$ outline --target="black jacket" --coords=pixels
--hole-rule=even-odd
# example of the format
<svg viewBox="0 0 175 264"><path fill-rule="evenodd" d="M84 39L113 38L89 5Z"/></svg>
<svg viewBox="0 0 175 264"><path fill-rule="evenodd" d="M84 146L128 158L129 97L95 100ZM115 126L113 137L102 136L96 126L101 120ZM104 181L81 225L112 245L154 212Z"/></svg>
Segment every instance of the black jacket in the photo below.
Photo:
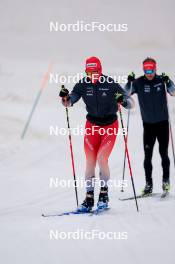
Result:
<svg viewBox="0 0 175 264"><path fill-rule="evenodd" d="M123 94L125 102L125 108L132 108L132 102L130 98L121 86L108 76L103 75L104 83L97 81L96 84L86 82L87 78L81 79L74 87L70 95L71 104L73 105L75 103L82 97L83 100L86 105L86 109L88 113L86 118L92 123L99 125L108 125L112 123L118 118L116 113L118 110L117 102L115 96L117 92Z"/></svg>
<svg viewBox="0 0 175 264"><path fill-rule="evenodd" d="M137 79L131 83L127 83L125 87L125 89L128 93L128 95L136 93L138 97L140 108L142 119L144 123L156 123L164 120L168 120L168 111L166 94L166 90L165 85L163 81L162 76L156 75L154 79L151 81L147 80L146 76L142 76ZM170 95L175 95L175 88L174 84L170 79L170 81L167 86L167 90Z"/></svg>

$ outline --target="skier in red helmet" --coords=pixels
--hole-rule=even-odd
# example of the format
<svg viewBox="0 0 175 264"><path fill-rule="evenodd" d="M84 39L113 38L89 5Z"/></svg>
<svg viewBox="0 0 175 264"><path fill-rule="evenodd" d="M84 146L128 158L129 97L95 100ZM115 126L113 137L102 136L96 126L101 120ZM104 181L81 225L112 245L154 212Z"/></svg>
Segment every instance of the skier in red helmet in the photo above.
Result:
<svg viewBox="0 0 175 264"><path fill-rule="evenodd" d="M117 119L118 103L129 110L133 105L133 101L122 88L122 87L111 78L102 74L102 68L100 60L96 57L91 57L86 60L86 64L85 68L86 76L75 85L71 93L65 88L61 90L60 94L64 106L73 106L81 97L86 105L87 114L87 119L85 129L89 133L85 133L84 140L84 148L86 156L86 169L85 173L86 187L86 198L78 209L81 212L87 212L91 211L94 204L94 183L96 162L98 163L100 171L100 181L101 183L99 197L97 207L101 209L108 207L108 181L110 177L110 172L108 164L108 160L114 146L118 129L118 121Z"/></svg>
<svg viewBox="0 0 175 264"><path fill-rule="evenodd" d="M169 138L169 118L167 96L168 92L171 96L175 96L175 86L172 80L168 76L164 74L160 75L157 74L157 65L156 61L152 58L148 57L143 62L143 67L144 75L136 79L134 73L128 76L128 82L125 87L126 91L128 91L128 95L137 94L143 123L143 128L144 130L143 135L144 155L145 153L144 164L146 185L143 191L143 196L151 195L153 190L153 185L152 172L153 168L152 163L153 150L155 145L156 139L159 144L159 152L161 157L163 173L162 178L162 188L164 193L167 194L170 189L170 162L168 154Z"/></svg>

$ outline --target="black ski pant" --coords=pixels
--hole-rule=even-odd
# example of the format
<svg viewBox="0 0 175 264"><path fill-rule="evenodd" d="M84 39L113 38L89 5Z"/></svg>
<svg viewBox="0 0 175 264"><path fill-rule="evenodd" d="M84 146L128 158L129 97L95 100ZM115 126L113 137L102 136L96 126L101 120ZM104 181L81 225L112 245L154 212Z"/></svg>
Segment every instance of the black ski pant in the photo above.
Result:
<svg viewBox="0 0 175 264"><path fill-rule="evenodd" d="M144 165L146 180L147 183L152 184L152 161L153 149L157 138L159 145L159 151L161 158L162 162L163 174L163 181L169 181L170 160L169 159L168 155L169 135L169 124L168 120L167 120L152 124L148 123L143 123L144 131L143 137L144 147L144 155L145 153Z"/></svg>

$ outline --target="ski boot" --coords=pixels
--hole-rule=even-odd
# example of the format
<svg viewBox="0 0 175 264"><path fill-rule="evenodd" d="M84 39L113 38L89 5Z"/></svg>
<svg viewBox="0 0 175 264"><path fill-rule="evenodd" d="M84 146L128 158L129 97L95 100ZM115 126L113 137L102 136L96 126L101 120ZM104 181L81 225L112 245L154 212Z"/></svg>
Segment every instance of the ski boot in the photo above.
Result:
<svg viewBox="0 0 175 264"><path fill-rule="evenodd" d="M169 192L170 190L170 183L168 179L167 181L163 181L162 188L164 192Z"/></svg>
<svg viewBox="0 0 175 264"><path fill-rule="evenodd" d="M100 193L99 195L99 199L97 204L97 208L100 209L104 209L108 208L108 204L109 200L108 195L108 187L101 187Z"/></svg>
<svg viewBox="0 0 175 264"><path fill-rule="evenodd" d="M152 194L153 187L152 183L146 183L145 187L142 192L142 196L148 196Z"/></svg>
<svg viewBox="0 0 175 264"><path fill-rule="evenodd" d="M92 191L90 191L86 193L86 197L82 204L78 207L77 211L83 213L87 213L92 211L92 207L94 206L94 192Z"/></svg>

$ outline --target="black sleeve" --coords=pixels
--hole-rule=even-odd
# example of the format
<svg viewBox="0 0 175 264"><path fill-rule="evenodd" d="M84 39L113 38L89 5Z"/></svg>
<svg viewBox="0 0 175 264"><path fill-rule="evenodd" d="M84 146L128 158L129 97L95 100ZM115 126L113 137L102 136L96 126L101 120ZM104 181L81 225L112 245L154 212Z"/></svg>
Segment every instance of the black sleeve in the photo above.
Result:
<svg viewBox="0 0 175 264"><path fill-rule="evenodd" d="M81 97L82 96L81 93L81 84L79 83L77 83L74 87L71 93L70 92L70 97L71 103L72 105L78 101Z"/></svg>
<svg viewBox="0 0 175 264"><path fill-rule="evenodd" d="M169 83L167 85L167 91L171 96L175 96L175 86L174 82L170 79Z"/></svg>

